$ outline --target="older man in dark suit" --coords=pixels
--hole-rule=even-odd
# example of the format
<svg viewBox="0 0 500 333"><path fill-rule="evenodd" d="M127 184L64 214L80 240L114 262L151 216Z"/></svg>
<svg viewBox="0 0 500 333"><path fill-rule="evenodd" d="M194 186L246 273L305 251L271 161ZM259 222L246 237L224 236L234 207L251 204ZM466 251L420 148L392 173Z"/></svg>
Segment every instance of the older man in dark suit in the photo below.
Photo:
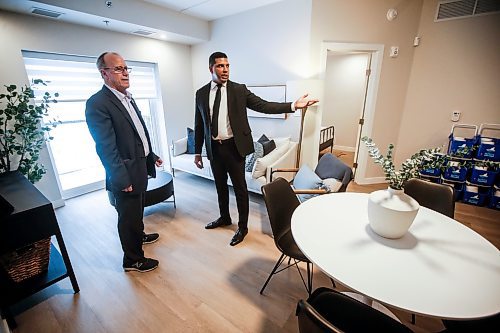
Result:
<svg viewBox="0 0 500 333"><path fill-rule="evenodd" d="M106 171L106 189L114 194L115 205L118 215L118 232L124 254L123 261L123 267L125 271L133 271L146 272L154 269L160 264L157 260L145 257L141 245L154 242L159 238L159 234L145 234L143 221L144 201L149 175L155 178L156 174L155 166L162 166L162 160L152 152L150 138L143 119L137 106L131 95L127 90L129 86L129 73L131 69L126 64L123 58L118 53L106 52L99 56L96 65L104 81L104 87L87 100L85 114L89 130L96 144L96 151Z"/></svg>
<svg viewBox="0 0 500 333"><path fill-rule="evenodd" d="M229 212L229 192L227 182L229 173L234 188L239 216L238 228L229 245L233 246L243 241L248 231L249 200L244 168L245 156L254 151L251 131L247 117L247 108L263 113L274 114L293 112L297 109L315 104L318 100L306 100L307 93L294 103L279 103L266 101L255 95L243 84L229 81L229 64L226 53L216 52L209 57L209 68L212 78L211 82L199 89L196 93L195 122L195 157L194 162L198 168L203 168L201 153L204 141L214 178L218 197L220 215L218 219L207 224L205 228L211 229L232 224Z"/></svg>

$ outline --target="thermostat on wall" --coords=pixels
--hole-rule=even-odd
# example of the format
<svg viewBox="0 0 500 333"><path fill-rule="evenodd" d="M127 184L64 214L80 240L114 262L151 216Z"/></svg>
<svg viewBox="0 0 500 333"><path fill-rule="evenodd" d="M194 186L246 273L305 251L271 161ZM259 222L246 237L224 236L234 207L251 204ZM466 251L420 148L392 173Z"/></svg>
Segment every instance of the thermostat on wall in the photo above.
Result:
<svg viewBox="0 0 500 333"><path fill-rule="evenodd" d="M399 54L399 47L397 46L392 46L390 49L390 57L396 58Z"/></svg>

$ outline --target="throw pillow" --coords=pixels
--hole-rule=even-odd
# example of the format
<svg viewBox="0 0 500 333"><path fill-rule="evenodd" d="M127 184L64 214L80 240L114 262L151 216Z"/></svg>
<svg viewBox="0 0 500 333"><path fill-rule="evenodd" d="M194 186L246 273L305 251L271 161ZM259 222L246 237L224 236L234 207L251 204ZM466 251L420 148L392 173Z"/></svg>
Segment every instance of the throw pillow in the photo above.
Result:
<svg viewBox="0 0 500 333"><path fill-rule="evenodd" d="M331 193L338 192L341 186L342 186L342 182L334 178L327 178L322 180L322 184L321 188L326 190Z"/></svg>
<svg viewBox="0 0 500 333"><path fill-rule="evenodd" d="M291 138L289 137L277 137L273 138L273 140L275 143L277 148L284 144L288 144L291 140Z"/></svg>
<svg viewBox="0 0 500 333"><path fill-rule="evenodd" d="M195 145L194 130L188 127L187 130L187 154L195 154Z"/></svg>
<svg viewBox="0 0 500 333"><path fill-rule="evenodd" d="M258 140L257 142L261 143L263 145L264 151L264 156L265 156L270 153L270 152L276 148L276 145L274 141L269 139L264 133Z"/></svg>
<svg viewBox="0 0 500 333"><path fill-rule="evenodd" d="M258 178L266 175L267 168L274 164L279 159L288 151L288 145L283 145L273 151L267 155L260 158L256 159L254 167L252 173L252 178Z"/></svg>
<svg viewBox="0 0 500 333"><path fill-rule="evenodd" d="M252 170L257 159L262 157L264 156L264 152L262 144L258 142L254 142L254 153L250 154L246 156L245 167L245 171L250 172L252 172Z"/></svg>
<svg viewBox="0 0 500 333"><path fill-rule="evenodd" d="M297 173L294 178L293 183L294 188L299 190L301 189L305 190L312 189L319 189L323 184L321 179L311 168L306 165L302 165ZM318 194L299 194L298 196L300 201L303 202L317 195Z"/></svg>
<svg viewBox="0 0 500 333"><path fill-rule="evenodd" d="M268 155L269 153L273 151L276 147L275 141L271 140L263 143L262 143L264 151L264 156Z"/></svg>

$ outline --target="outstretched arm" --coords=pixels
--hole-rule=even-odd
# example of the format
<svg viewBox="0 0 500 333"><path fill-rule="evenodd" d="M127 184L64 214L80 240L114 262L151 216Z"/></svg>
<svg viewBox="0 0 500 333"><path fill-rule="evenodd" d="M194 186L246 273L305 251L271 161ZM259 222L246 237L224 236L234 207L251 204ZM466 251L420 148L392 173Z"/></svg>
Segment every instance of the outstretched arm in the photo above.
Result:
<svg viewBox="0 0 500 333"><path fill-rule="evenodd" d="M295 100L294 106L295 110L300 109L311 106L315 104L320 101L317 99L307 99L308 95L307 92L306 94L302 96L296 101Z"/></svg>

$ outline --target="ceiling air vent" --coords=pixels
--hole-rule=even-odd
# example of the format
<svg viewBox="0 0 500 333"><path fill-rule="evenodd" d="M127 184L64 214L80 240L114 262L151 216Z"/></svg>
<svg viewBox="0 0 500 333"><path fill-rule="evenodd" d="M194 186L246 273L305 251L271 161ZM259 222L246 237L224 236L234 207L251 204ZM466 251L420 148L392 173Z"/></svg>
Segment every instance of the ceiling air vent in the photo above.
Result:
<svg viewBox="0 0 500 333"><path fill-rule="evenodd" d="M438 4L435 21L437 22L445 20L463 18L471 17L476 15L500 12L500 0L456 0L452 1L442 1L438 2Z"/></svg>
<svg viewBox="0 0 500 333"><path fill-rule="evenodd" d="M53 18L57 18L63 14L63 13L58 12L45 9L41 8L38 8L34 7L31 12L31 13L42 16Z"/></svg>
<svg viewBox="0 0 500 333"><path fill-rule="evenodd" d="M139 30L131 32L138 35L147 36L154 34L154 32L145 30Z"/></svg>

